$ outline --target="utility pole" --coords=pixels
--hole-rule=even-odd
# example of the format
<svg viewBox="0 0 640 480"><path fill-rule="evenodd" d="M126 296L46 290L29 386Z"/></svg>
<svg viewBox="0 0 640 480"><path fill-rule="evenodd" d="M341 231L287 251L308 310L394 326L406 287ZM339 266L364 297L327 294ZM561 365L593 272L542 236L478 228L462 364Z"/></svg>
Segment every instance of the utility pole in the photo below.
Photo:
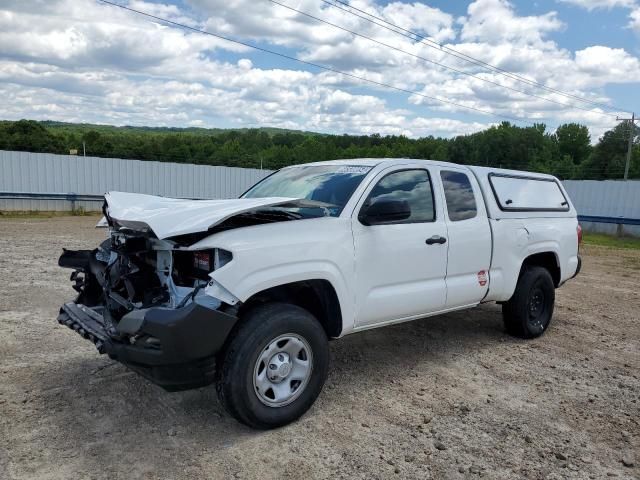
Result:
<svg viewBox="0 0 640 480"><path fill-rule="evenodd" d="M629 132L628 143L624 176L624 180L628 180L628 174L632 155L633 141L635 130L635 124L636 120L635 117L635 113L632 113L632 117L630 119L626 118L620 118L616 117L617 121L625 121L629 122Z"/></svg>
<svg viewBox="0 0 640 480"><path fill-rule="evenodd" d="M630 164L632 153L633 141L635 130L635 115L633 112L632 115L629 126L630 124L628 143L628 147L626 160L624 176L624 180L628 180L628 175Z"/></svg>
<svg viewBox="0 0 640 480"><path fill-rule="evenodd" d="M85 141L83 141L83 156L86 157L86 150Z"/></svg>
<svg viewBox="0 0 640 480"><path fill-rule="evenodd" d="M628 140L626 160L624 174L624 181L628 180L628 176L632 154L634 133L635 133L635 113L632 113L632 118L620 118L616 117L616 121L625 121L629 123L629 135ZM618 237L622 237L624 233L623 227L622 223L617 225L616 233Z"/></svg>

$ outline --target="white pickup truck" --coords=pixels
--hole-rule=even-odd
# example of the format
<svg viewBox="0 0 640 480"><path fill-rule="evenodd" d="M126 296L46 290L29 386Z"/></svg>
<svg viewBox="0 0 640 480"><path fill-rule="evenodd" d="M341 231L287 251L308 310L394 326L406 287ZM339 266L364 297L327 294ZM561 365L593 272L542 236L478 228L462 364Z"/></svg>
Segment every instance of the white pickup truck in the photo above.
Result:
<svg viewBox="0 0 640 480"><path fill-rule="evenodd" d="M318 397L328 372L329 355L328 340L368 329L473 307L485 302L501 302L506 331L522 338L538 337L550 326L556 289L580 271L579 247L581 232L573 205L558 179L548 175L409 159L351 159L287 167L269 175L236 200L186 200L117 192L105 194L103 226L108 226L109 236L96 250L64 251L59 266L71 268L77 299L62 306L58 320L95 343L100 353L105 353L168 390L192 388L215 382L222 405L238 420L258 429L285 425L302 415Z"/></svg>

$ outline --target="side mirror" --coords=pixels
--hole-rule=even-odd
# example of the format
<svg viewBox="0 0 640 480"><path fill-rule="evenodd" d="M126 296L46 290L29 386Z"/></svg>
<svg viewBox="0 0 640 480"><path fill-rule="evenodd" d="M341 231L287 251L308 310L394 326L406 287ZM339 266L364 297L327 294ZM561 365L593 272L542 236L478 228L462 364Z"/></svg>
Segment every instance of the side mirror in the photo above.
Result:
<svg viewBox="0 0 640 480"><path fill-rule="evenodd" d="M363 208L358 217L361 223L368 226L373 225L392 223L408 219L411 215L411 210L407 200L398 200L382 199Z"/></svg>

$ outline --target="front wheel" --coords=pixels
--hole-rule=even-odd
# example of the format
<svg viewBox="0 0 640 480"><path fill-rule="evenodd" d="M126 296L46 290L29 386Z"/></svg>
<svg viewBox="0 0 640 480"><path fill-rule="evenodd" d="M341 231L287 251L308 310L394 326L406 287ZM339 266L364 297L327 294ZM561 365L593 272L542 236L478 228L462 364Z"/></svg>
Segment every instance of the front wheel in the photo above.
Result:
<svg viewBox="0 0 640 480"><path fill-rule="evenodd" d="M533 266L525 268L518 281L515 292L510 300L502 305L502 310L505 326L508 333L523 338L533 338L538 337L544 333L549 325L553 314L555 298L555 287L549 271L542 267Z"/></svg>
<svg viewBox="0 0 640 480"><path fill-rule="evenodd" d="M309 409L321 391L328 372L329 355L327 336L320 324L311 313L297 306L283 303L270 303L250 310L223 353L218 370L217 392L221 402L229 413L243 423L254 428L267 429L285 425L297 419Z"/></svg>

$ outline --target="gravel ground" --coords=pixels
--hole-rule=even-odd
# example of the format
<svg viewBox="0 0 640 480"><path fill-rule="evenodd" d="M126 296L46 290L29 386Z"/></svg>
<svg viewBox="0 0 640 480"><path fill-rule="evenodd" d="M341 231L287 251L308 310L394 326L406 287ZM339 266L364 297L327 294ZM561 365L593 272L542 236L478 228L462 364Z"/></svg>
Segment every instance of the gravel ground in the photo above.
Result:
<svg viewBox="0 0 640 480"><path fill-rule="evenodd" d="M178 393L167 393L95 351L94 346L55 322L58 306L73 295L67 275L56 263L62 247L94 247L105 233L93 229L95 217L66 217L50 219L0 219L0 479L258 478L379 478L490 479L640 478L640 251L587 248L583 273L557 292L556 314L550 330L540 339L524 342L504 334L498 305L489 304L477 309L356 334L331 344L332 366L327 385L313 408L299 422L275 431L257 432L242 426L224 413L212 387Z"/></svg>

